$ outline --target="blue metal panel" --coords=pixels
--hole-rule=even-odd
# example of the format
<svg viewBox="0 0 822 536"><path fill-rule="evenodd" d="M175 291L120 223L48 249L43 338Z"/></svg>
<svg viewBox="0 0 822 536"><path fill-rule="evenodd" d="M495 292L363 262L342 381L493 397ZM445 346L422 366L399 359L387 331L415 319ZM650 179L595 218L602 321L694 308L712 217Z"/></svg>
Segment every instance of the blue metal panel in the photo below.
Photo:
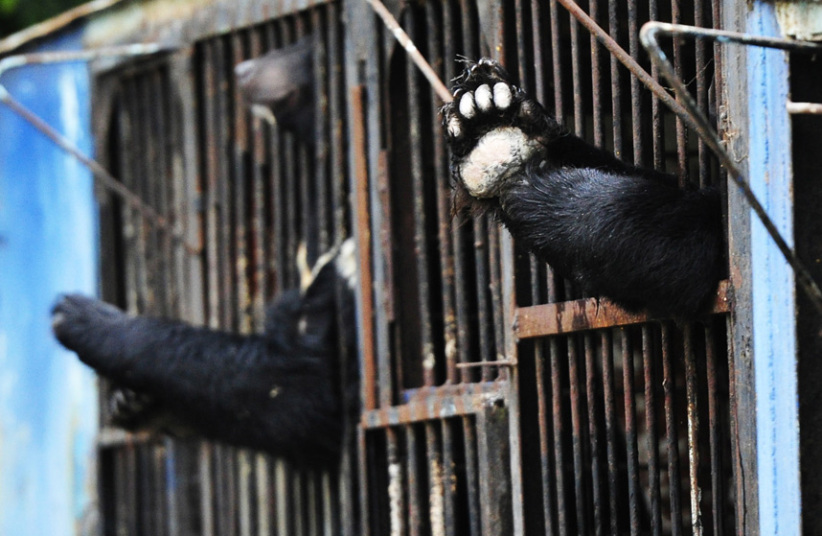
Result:
<svg viewBox="0 0 822 536"><path fill-rule="evenodd" d="M98 423L94 374L58 345L51 334L49 311L58 293L72 291L97 294L97 225L91 173L0 103L0 295L0 534L19 536L55 536L80 534L94 494L94 437ZM27 67L9 72L1 80L11 94L67 136L87 154L91 153L89 81L85 64ZM77 31L52 39L37 51L82 48Z"/></svg>
<svg viewBox="0 0 822 536"><path fill-rule="evenodd" d="M796 309L793 273L759 221L752 214L751 244L752 266L753 338L757 416L757 455L759 491L760 535L801 535L797 389L796 368ZM788 66L786 52L750 47L748 51L749 128L750 136L748 153L750 185L787 241L793 242L792 214L793 206L790 122L786 109L788 94ZM772 3L756 2L749 13L747 31L756 35L780 36Z"/></svg>

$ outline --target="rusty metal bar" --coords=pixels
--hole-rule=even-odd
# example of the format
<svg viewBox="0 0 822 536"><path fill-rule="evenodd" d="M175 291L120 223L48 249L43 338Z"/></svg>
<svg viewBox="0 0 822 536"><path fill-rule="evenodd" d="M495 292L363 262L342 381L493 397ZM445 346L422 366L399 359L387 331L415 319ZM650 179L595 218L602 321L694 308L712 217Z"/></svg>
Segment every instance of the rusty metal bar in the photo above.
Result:
<svg viewBox="0 0 822 536"><path fill-rule="evenodd" d="M631 313L626 311L604 298L588 298L574 301L545 304L518 308L514 318L514 332L519 339L523 339L611 327L623 326L644 323L655 319L646 313ZM731 294L728 280L724 280L719 283L714 304L709 313L714 314L728 313L731 308Z"/></svg>
<svg viewBox="0 0 822 536"><path fill-rule="evenodd" d="M687 412L689 476L689 487L692 535L699 536L703 533L701 507L701 488L699 482L700 449L698 440L700 423L698 410L697 375L693 342L694 336L692 324L684 324L683 329L683 336L687 406Z"/></svg>
<svg viewBox="0 0 822 536"><path fill-rule="evenodd" d="M620 340L623 369L623 390L625 425L626 466L628 486L628 516L630 524L630 535L637 536L640 532L640 523L639 514L641 490L639 480L638 451L638 435L636 421L636 404L634 396L634 364L633 351L626 328L619 328L617 332Z"/></svg>
<svg viewBox="0 0 822 536"><path fill-rule="evenodd" d="M663 389L665 400L664 406L666 427L666 445L668 465L668 475L670 494L670 516L672 536L678 536L682 534L682 516L680 492L680 466L678 440L678 420L676 414L675 398L676 394L676 377L671 349L671 328L664 323L661 327L661 346L663 369Z"/></svg>
<svg viewBox="0 0 822 536"><path fill-rule="evenodd" d="M546 410L550 402L549 397L546 393L545 378L546 371L545 362L545 341L536 341L535 348L535 375L537 398L537 415L539 423L539 441L542 494L542 504L544 524L544 533L548 536L554 536L554 519L556 515L554 509L555 480L551 470L551 454L550 447L554 440L554 422L550 419Z"/></svg>
<svg viewBox="0 0 822 536"><path fill-rule="evenodd" d="M592 33L589 38L591 69L592 73L591 76L592 90L591 94L592 102L593 138L594 144L601 148L604 144L603 110L602 107L602 78L600 57L600 53L595 36ZM597 20L599 16L599 0L590 0L589 5L590 16L593 20Z"/></svg>
<svg viewBox="0 0 822 536"><path fill-rule="evenodd" d="M563 392L561 381L559 354L559 344L555 337L549 341L549 350L551 385L552 422L554 431L553 446L555 461L557 510L558 518L558 536L569 536L568 505L567 501L565 475L565 452L564 439L566 425L564 421L562 404Z"/></svg>
<svg viewBox="0 0 822 536"><path fill-rule="evenodd" d="M479 491L480 484L478 480L479 476L478 463L476 421L474 416L464 416L462 419L465 455L466 479L466 488L468 507L468 512L470 531L471 536L479 536L481 533L480 524L481 517Z"/></svg>
<svg viewBox="0 0 822 536"><path fill-rule="evenodd" d="M613 152L619 158L623 158L622 117L622 106L620 96L620 78L619 64L617 58L613 55L609 53L611 88L610 86L613 128ZM620 21L617 2L608 2L609 35L618 40Z"/></svg>
<svg viewBox="0 0 822 536"><path fill-rule="evenodd" d="M416 263L419 337L420 352L419 356L424 384L430 386L436 384L436 363L437 359L433 339L431 304L433 297L431 289L433 275L429 268L428 233L428 207L425 184L428 180L423 171L423 157L421 144L423 127L421 119L422 105L419 98L422 89L418 82L417 73L411 62L405 61L405 78L408 89L408 111L410 171L413 192L414 256ZM409 9L406 18L410 34L417 38L417 24L415 10Z"/></svg>
<svg viewBox="0 0 822 536"><path fill-rule="evenodd" d="M641 112L641 101L639 80L635 75L629 78L630 90L631 112L633 134L633 161L635 165L639 166L643 164L643 153L642 140L643 126ZM628 23L629 53L631 58L638 58L638 53L639 45L638 41L637 0L629 0L628 5Z"/></svg>
<svg viewBox="0 0 822 536"><path fill-rule="evenodd" d="M577 338L573 335L566 338L567 349L569 388L569 401L571 416L572 456L574 472L574 490L576 517L576 529L579 534L588 534L588 518L586 488L584 479L585 471L583 464L583 446L584 440L582 422L582 395L580 391L580 377L579 354L577 350Z"/></svg>
<svg viewBox="0 0 822 536"><path fill-rule="evenodd" d="M406 464L407 506L407 514L408 536L422 536L425 529L427 508L423 499L421 476L425 464L420 462L417 433L418 429L413 426L404 426Z"/></svg>
<svg viewBox="0 0 822 536"><path fill-rule="evenodd" d="M448 152L445 147L439 124L434 120L432 124L433 154L438 231L441 292L443 297L442 306L443 332L445 367L445 380L449 383L457 383L459 379L456 364L461 347L458 342L455 296L455 268L452 220L450 212L451 202L450 171ZM426 1L426 24L428 31L428 48L438 59L455 57L453 39L443 38L439 28L446 28L445 33L452 29L450 6L443 5L441 14L436 11L434 3ZM454 76L454 61L435 61L438 72L445 74L445 78L451 80ZM439 57L439 50L447 49L443 55Z"/></svg>
<svg viewBox="0 0 822 536"><path fill-rule="evenodd" d="M695 43L695 58L696 80L697 104L700 110L708 111L708 98L709 90L707 77L708 73L706 59L706 47L704 41L698 40ZM704 141L698 137L697 142L698 172L698 178L700 187L704 187L708 185L706 182L710 175L709 170L709 156ZM694 8L694 24L699 27L706 27L706 18L711 15L705 13L705 6L701 0L696 0ZM718 56L718 54L712 54L712 56ZM714 52L712 48L710 52Z"/></svg>
<svg viewBox="0 0 822 536"><path fill-rule="evenodd" d="M710 325L705 325L705 349L709 427L709 450L711 477L711 495L712 499L711 510L713 522L713 535L720 536L724 533L724 498L722 453L719 409L717 358L714 343L714 328Z"/></svg>
<svg viewBox="0 0 822 536"><path fill-rule="evenodd" d="M606 493L602 490L602 452L599 441L601 433L601 427L599 415L599 393L597 388L594 340L594 334L587 333L583 335L585 374L585 389L587 397L588 421L589 428L588 433L589 438L591 466L590 474L591 484L591 499L593 511L593 526L590 532L596 536L602 536L605 530L604 523L605 498Z"/></svg>
<svg viewBox="0 0 822 536"><path fill-rule="evenodd" d="M619 534L619 518L620 510L618 506L619 470L617 455L617 436L616 399L614 389L614 382L613 343L611 330L603 330L600 334L603 394L603 402L605 418L606 455L607 463L607 473L609 502L608 506L609 510L610 534Z"/></svg>
<svg viewBox="0 0 822 536"><path fill-rule="evenodd" d="M651 532L653 536L662 536L662 513L659 460L659 444L657 430L657 386L655 371L655 360L658 354L652 340L651 326L645 325L641 327L643 368L644 374L644 395L646 447L648 463L648 477L647 490L650 497L650 512Z"/></svg>
<svg viewBox="0 0 822 536"><path fill-rule="evenodd" d="M266 165L266 124L263 119L247 112L250 132L249 140L250 148L252 202L251 229L251 257L253 261L250 267L252 288L251 305L253 324L256 329L264 325L265 300L270 294L268 267L271 261L269 257L272 247L270 243L273 237L269 236L267 227L268 215L272 212L270 195L266 194L272 190L271 185L265 182L271 177L263 177L263 171ZM262 29L254 29L249 32L249 56L253 59L262 55L263 45Z"/></svg>
<svg viewBox="0 0 822 536"><path fill-rule="evenodd" d="M444 419L459 416L471 415L488 405L489 400L503 399L502 387L494 383L484 384L464 384L451 387L442 387L433 389L423 388L406 402L400 405L390 406L363 412L361 418L361 426L367 429L382 428L389 426L403 425L435 419ZM432 404L430 399L436 395L437 404Z"/></svg>
<svg viewBox="0 0 822 536"><path fill-rule="evenodd" d="M684 186L688 181L687 136L685 125L680 117L676 117L676 128L677 171L680 186ZM684 77L684 67L682 57L682 46L680 40L673 40L672 46L673 52L673 68L676 75L681 81ZM680 11L679 0L671 0L671 13L672 21L675 25L681 21L681 15ZM635 31L633 35L638 35Z"/></svg>
<svg viewBox="0 0 822 536"><path fill-rule="evenodd" d="M572 78L571 82L574 89L572 93L574 125L574 133L581 138L585 138L585 115L582 101L581 80L580 52L579 23L575 18L571 17L570 23L571 56Z"/></svg>
<svg viewBox="0 0 822 536"><path fill-rule="evenodd" d="M442 444L441 473L441 486L443 494L442 516L443 522L443 530L440 534L444 536L458 536L458 530L463 527L458 526L458 501L460 489L464 484L457 471L457 464L456 453L457 443L453 429L455 425L453 419L440 419L440 431Z"/></svg>

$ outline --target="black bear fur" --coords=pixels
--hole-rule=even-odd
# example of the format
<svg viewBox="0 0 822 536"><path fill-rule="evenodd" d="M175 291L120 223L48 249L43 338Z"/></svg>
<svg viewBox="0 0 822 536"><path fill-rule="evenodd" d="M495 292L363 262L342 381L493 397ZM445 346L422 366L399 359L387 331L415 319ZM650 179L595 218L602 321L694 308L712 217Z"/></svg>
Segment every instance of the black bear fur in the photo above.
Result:
<svg viewBox="0 0 822 536"><path fill-rule="evenodd" d="M658 317L691 318L707 311L724 270L720 196L716 190L679 188L675 177L655 170L635 167L569 133L523 91L509 83L506 71L494 60L484 59L470 66L456 79L453 91L455 99L443 108L443 124L452 152L452 174L455 185L455 210L489 211L499 219L522 244L565 277L577 281L588 295L605 296L629 311L645 310Z"/></svg>
<svg viewBox="0 0 822 536"><path fill-rule="evenodd" d="M307 289L286 291L267 308L264 334L242 335L193 326L173 320L129 315L114 306L79 295L62 296L52 310L52 326L57 339L102 376L128 389L119 397L126 406L138 402L138 414L145 416L145 405L156 406L173 416L173 422L164 431L188 430L230 444L260 449L314 466L335 464L341 448L345 411L356 412L357 391L355 318L351 285L353 278L353 242L345 242L344 252L322 258ZM340 353L348 351L348 362L354 363L346 389L341 386ZM345 320L341 334L338 329L338 317Z"/></svg>

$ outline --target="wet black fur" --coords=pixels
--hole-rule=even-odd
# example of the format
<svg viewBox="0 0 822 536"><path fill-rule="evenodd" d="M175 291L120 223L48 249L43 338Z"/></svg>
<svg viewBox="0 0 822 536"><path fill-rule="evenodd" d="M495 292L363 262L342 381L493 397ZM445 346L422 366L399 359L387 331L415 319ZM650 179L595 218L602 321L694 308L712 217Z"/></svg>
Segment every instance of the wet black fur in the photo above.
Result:
<svg viewBox="0 0 822 536"><path fill-rule="evenodd" d="M632 166L568 133L536 102L528 98L522 90L512 87L513 103L506 111L479 112L470 120L458 113L459 96L485 83L507 82L508 76L498 63L486 59L468 67L454 85L455 102L445 106L443 122L452 151L452 172L455 184L455 210L490 211L506 225L514 237L561 274L578 282L588 295L605 296L629 310L645 310L662 317L690 318L703 312L710 306L719 279L723 275L721 200L715 189L681 189L672 175ZM540 143L540 148L515 175L505 180L495 198L486 199L472 198L460 180L459 165L484 134L502 126L515 126ZM453 139L447 132L448 120L456 115L461 118L462 136Z"/></svg>
<svg viewBox="0 0 822 536"><path fill-rule="evenodd" d="M164 431L189 430L226 443L260 449L301 462L324 465L336 463L342 443L344 411L356 411L356 380L342 393L339 366L341 351L337 327L337 317L350 321L341 335L351 363L355 354L353 297L331 262L325 265L304 294L297 290L288 291L268 307L264 334L246 336L194 326L171 320L128 315L112 305L78 295L63 296L53 308L54 332L59 341L104 377L137 393L138 409L124 420L133 426L148 425L148 414L169 413L173 419ZM126 390L124 404L135 403ZM340 287L341 303L336 299Z"/></svg>

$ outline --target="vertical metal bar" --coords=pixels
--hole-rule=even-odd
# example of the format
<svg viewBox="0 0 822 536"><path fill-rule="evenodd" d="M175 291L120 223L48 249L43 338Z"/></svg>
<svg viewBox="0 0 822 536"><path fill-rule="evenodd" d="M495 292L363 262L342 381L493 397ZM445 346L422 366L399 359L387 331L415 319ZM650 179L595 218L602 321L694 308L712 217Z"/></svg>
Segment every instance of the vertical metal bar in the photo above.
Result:
<svg viewBox="0 0 822 536"><path fill-rule="evenodd" d="M620 338L623 367L624 405L625 409L625 432L627 471L629 498L629 510L630 530L632 536L638 535L640 531L639 506L641 490L639 483L639 470L638 466L636 412L634 394L634 365L633 352L629 339L629 335L625 327L618 330Z"/></svg>
<svg viewBox="0 0 822 536"><path fill-rule="evenodd" d="M554 536L554 531L556 513L554 510L556 481L551 469L551 446L554 442L554 420L549 417L547 410L550 401L546 393L545 340L538 340L534 346L540 350L535 351L535 376L537 396L537 406L539 425L539 439L542 485L542 501L544 521L544 531L547 536Z"/></svg>
<svg viewBox="0 0 822 536"><path fill-rule="evenodd" d="M409 150L412 185L414 197L414 242L417 276L417 287L421 360L425 386L433 386L436 382L435 371L436 357L434 349L431 319L430 303L433 297L431 293L431 274L429 268L427 207L425 185L426 179L423 175L422 148L419 142L422 138L421 109L419 97L421 89L419 83L419 72L411 61L405 60L405 64L409 98L408 105L409 138L412 142ZM413 9L406 11L406 31L413 40L417 38L417 23Z"/></svg>
<svg viewBox="0 0 822 536"><path fill-rule="evenodd" d="M211 68L215 69L216 87L215 145L212 149L218 154L217 167L217 190L220 196L216 201L218 213L218 246L219 250L218 263L220 274L220 300L222 307L221 326L225 329L236 328L234 306L236 302L234 290L235 289L234 268L236 260L232 239L232 193L230 181L231 171L230 155L231 123L229 107L230 103L227 60L230 55L230 44L225 37L214 40L214 62Z"/></svg>
<svg viewBox="0 0 822 536"><path fill-rule="evenodd" d="M724 534L724 493L723 480L724 476L720 438L720 423L717 369L717 359L715 347L715 339L714 328L710 325L706 325L705 332L707 385L709 426L709 454L710 458L713 534L717 536Z"/></svg>
<svg viewBox="0 0 822 536"><path fill-rule="evenodd" d="M549 344L552 408L552 419L554 431L554 444L556 480L556 488L558 523L558 536L565 536L569 534L568 507L566 499L564 442L565 428L562 407L562 387L560 377L559 346L556 338L551 338Z"/></svg>
<svg viewBox="0 0 822 536"><path fill-rule="evenodd" d="M444 511L445 505L445 486L447 481L444 481L443 460L436 426L431 422L426 422L424 428L426 440L426 455L428 468L428 517L430 525L429 529L432 536L444 536L446 531Z"/></svg>
<svg viewBox="0 0 822 536"><path fill-rule="evenodd" d="M631 112L633 132L633 160L635 165L643 165L642 126L640 85L639 79L635 76L630 76ZM629 0L628 5L628 24L629 46L629 54L634 58L639 57L638 21L637 4L637 0Z"/></svg>
<svg viewBox="0 0 822 536"><path fill-rule="evenodd" d="M585 124L584 107L582 99L581 82L581 60L579 22L569 13L570 27L571 52L572 74L573 99L574 119L574 133L580 137L585 137Z"/></svg>
<svg viewBox="0 0 822 536"><path fill-rule="evenodd" d="M652 94L651 101L652 137L653 163L655 169L661 170L665 170L664 123L662 108L659 98ZM650 0L649 5L649 20L659 20L657 0ZM658 68L655 64L651 64L651 76L657 81L659 77Z"/></svg>
<svg viewBox="0 0 822 536"><path fill-rule="evenodd" d="M295 509L291 499L299 490L291 487L290 478L290 472L284 460L277 458L274 462L274 484L275 516L276 532L277 536L292 536L293 532L293 517L292 513Z"/></svg>
<svg viewBox="0 0 822 536"><path fill-rule="evenodd" d="M609 53L610 63L611 91L611 98L613 129L613 142L614 154L619 158L623 158L622 117L621 92L621 79L618 59L613 55ZM617 9L619 4L616 2L608 1L609 32L612 37L618 41L620 20Z"/></svg>
<svg viewBox="0 0 822 536"><path fill-rule="evenodd" d="M272 516L270 495L271 489L270 473L271 469L269 460L266 455L257 452L254 456L255 489L256 501L256 522L256 536L268 536L273 533L273 528L271 522L271 516Z"/></svg>
<svg viewBox="0 0 822 536"><path fill-rule="evenodd" d="M316 219L318 248L321 253L328 250L332 241L332 227L331 222L334 216L330 195L329 160L329 118L330 91L328 71L327 44L324 38L324 26L322 18L322 9L314 8L309 12L310 22L310 30L314 40L314 53L313 58L315 93L315 144L312 164L310 168L312 175L311 180L314 186L313 205L311 209Z"/></svg>
<svg viewBox="0 0 822 536"><path fill-rule="evenodd" d="M668 466L668 474L670 493L671 515L671 531L673 536L678 536L682 534L682 518L680 492L680 475L677 421L675 409L675 401L676 381L671 352L670 329L669 325L663 324L661 328L661 336L663 371L663 387L665 399L666 443Z"/></svg>
<svg viewBox="0 0 822 536"><path fill-rule="evenodd" d="M577 337L573 334L567 337L567 349L569 384L569 392L572 428L572 445L574 476L574 484L577 533L581 535L588 535L588 515L586 491L584 476L585 470L583 466L583 437L581 401L580 384L579 357L577 347Z"/></svg>
<svg viewBox="0 0 822 536"><path fill-rule="evenodd" d="M700 39L696 39L694 43L695 51L695 60L697 105L702 112L708 115L708 97L706 55L706 43ZM697 136L698 152L698 178L700 186L703 187L707 185L706 181L709 179L709 154L701 137ZM698 27L706 27L706 22L704 0L694 0L694 25Z"/></svg>
<svg viewBox="0 0 822 536"><path fill-rule="evenodd" d="M477 437L475 425L471 417L462 417L463 431L465 451L466 483L468 500L468 516L471 536L479 536L482 534L480 526L481 513L480 508L478 472L477 445Z"/></svg>
<svg viewBox="0 0 822 536"><path fill-rule="evenodd" d="M596 373L597 369L595 360L594 333L584 333L584 351L587 401L588 413L589 437L591 461L591 484L593 515L593 529L591 533L600 536L605 533L605 529L603 511L605 507L604 502L604 495L601 484L601 451L599 439L601 434L601 428L599 416L599 396L596 379Z"/></svg>
<svg viewBox="0 0 822 536"><path fill-rule="evenodd" d="M214 42L207 42L201 45L202 60L197 66L203 78L203 101L201 105L204 112L199 116L205 121L203 126L205 146L201 148L200 154L204 156L204 181L206 214L205 218L206 234L206 249L208 324L212 329L220 326L220 289L217 246L218 238L218 219L217 215L218 193L218 153L216 137L217 124L216 95L217 90L215 77Z"/></svg>
<svg viewBox="0 0 822 536"><path fill-rule="evenodd" d="M424 522L427 512L422 501L422 483L420 477L424 465L419 461L418 448L417 429L412 425L404 427L406 467L406 471L408 527L408 536L421 536L424 531Z"/></svg>
<svg viewBox="0 0 822 536"><path fill-rule="evenodd" d="M406 512L410 513L410 500L405 493L407 488L410 495L410 483L405 482L406 478L411 479L414 473L404 473L402 465L400 461L399 440L395 429L389 427L386 431L387 449L388 447L389 500L390 532L391 536L406 536L410 534L409 521L406 517Z"/></svg>
<svg viewBox="0 0 822 536"><path fill-rule="evenodd" d="M201 503L200 510L202 516L201 520L203 536L215 536L216 530L214 518L213 514L214 510L212 503L215 491L214 489L212 449L211 444L203 443L200 450L200 470L201 494L200 499Z"/></svg>
<svg viewBox="0 0 822 536"><path fill-rule="evenodd" d="M457 500L460 486L465 484L458 480L456 469L457 460L455 458L456 443L453 430L455 425L453 420L443 419L440 423L440 431L442 438L441 483L443 498L442 512L444 527L443 536L457 536L459 528L457 524Z"/></svg>
<svg viewBox="0 0 822 536"><path fill-rule="evenodd" d="M554 115L556 119L560 124L564 123L564 92L562 64L561 57L562 49L560 39L560 20L558 9L557 0L550 0L549 3L552 62L552 66L554 93Z"/></svg>
<svg viewBox="0 0 822 536"><path fill-rule="evenodd" d="M655 355L650 325L643 325L642 330L642 347L644 378L645 413L646 427L646 445L648 461L648 493L650 497L650 507L651 533L655 536L662 536L662 516L660 494L659 452L657 429L657 423L656 380L654 370Z"/></svg>
<svg viewBox="0 0 822 536"><path fill-rule="evenodd" d="M676 143L678 159L678 172L680 183L683 184L688 178L687 143L687 134L685 126L681 119L677 115L676 120ZM684 69L682 53L682 46L679 40L674 39L672 44L673 48L673 60L675 73L681 81L684 77ZM671 15L673 24L677 24L681 22L681 9L679 0L671 0Z"/></svg>
<svg viewBox="0 0 822 536"><path fill-rule="evenodd" d="M605 419L606 452L608 471L609 518L611 534L619 534L619 529L618 489L619 468L617 458L617 430L614 385L613 343L611 330L604 330L601 335L601 349L603 396Z"/></svg>
<svg viewBox="0 0 822 536"><path fill-rule="evenodd" d="M450 213L451 197L449 160L440 127L437 121L432 121L433 154L438 231L440 274L442 297L442 313L446 382L455 384L458 380L457 355L460 348L457 341L457 324L454 297L455 291L453 245L451 228L452 220ZM448 32L444 41L440 31L447 19L449 30L451 26L450 15L450 6L444 3L441 15L433 2L427 2L425 6L429 56L438 75L443 76L447 81L454 77L444 73L443 64L453 65L453 43ZM437 100L435 92L431 91L431 98L437 109L442 105ZM439 55L444 43L447 50L443 58Z"/></svg>
<svg viewBox="0 0 822 536"><path fill-rule="evenodd" d="M600 56L600 50L595 36L592 32L589 37L590 47L592 74L592 95L593 137L594 144L598 147L603 147L604 143L604 127L602 121L603 117L601 93L602 88ZM598 22L599 15L598 0L589 0L589 14L592 19Z"/></svg>
<svg viewBox="0 0 822 536"><path fill-rule="evenodd" d="M688 436L689 470L689 480L692 534L699 536L702 532L701 505L701 492L699 481L700 450L698 442L699 426L699 420L697 390L697 375L695 358L693 346L693 324L684 324L683 335L686 382L687 410Z"/></svg>
<svg viewBox="0 0 822 536"><path fill-rule="evenodd" d="M253 485L251 455L250 451L246 449L240 449L236 452L237 468L237 492L239 536L252 536L252 529L254 518L252 495L252 489Z"/></svg>

